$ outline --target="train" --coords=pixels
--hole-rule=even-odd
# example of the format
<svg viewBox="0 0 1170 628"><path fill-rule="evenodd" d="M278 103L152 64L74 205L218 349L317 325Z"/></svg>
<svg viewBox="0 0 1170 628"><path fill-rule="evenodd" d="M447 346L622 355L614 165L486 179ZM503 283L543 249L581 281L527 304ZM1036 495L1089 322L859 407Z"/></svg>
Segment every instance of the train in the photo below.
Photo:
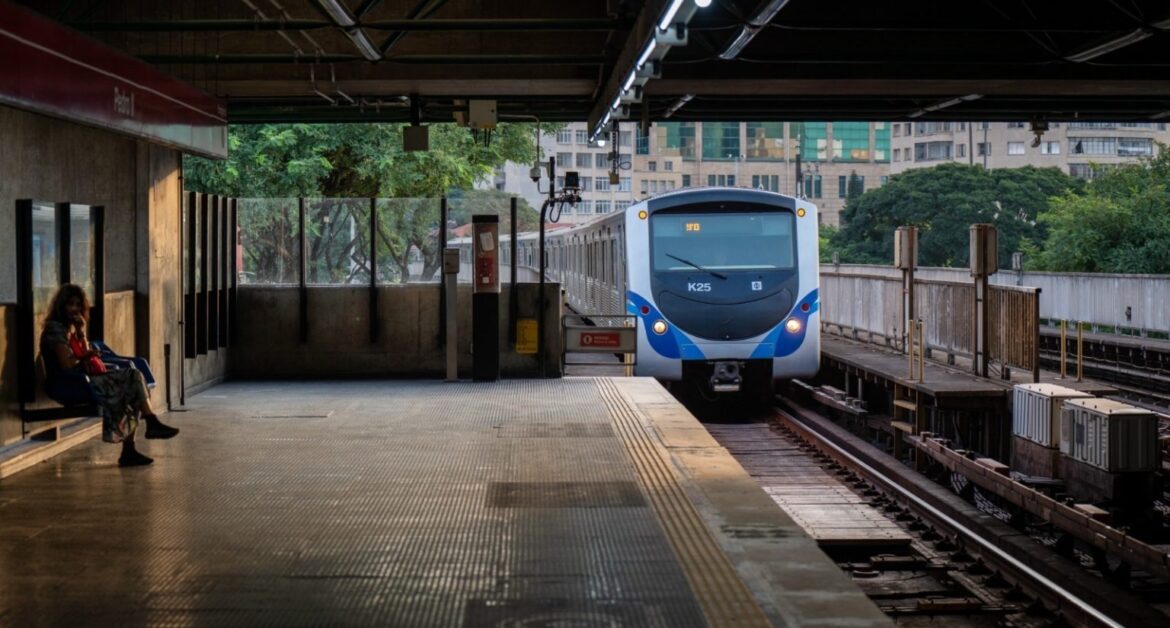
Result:
<svg viewBox="0 0 1170 628"><path fill-rule="evenodd" d="M601 320L616 315L637 321L636 376L651 376L667 384L693 385L709 399L728 394L770 397L775 381L816 375L820 364L818 219L816 206L804 199L755 189L713 187L681 189L639 201L622 210L583 224L546 232L547 279L562 284L568 305L580 315ZM518 235L518 264L535 269L539 264L538 239L532 234Z"/></svg>

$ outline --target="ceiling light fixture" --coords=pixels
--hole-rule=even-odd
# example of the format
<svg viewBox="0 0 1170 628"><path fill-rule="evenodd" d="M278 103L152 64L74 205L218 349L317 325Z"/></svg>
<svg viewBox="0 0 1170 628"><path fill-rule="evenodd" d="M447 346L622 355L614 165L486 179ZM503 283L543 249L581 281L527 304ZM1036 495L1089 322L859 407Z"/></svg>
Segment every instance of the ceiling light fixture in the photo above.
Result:
<svg viewBox="0 0 1170 628"><path fill-rule="evenodd" d="M345 33L358 49L364 58L370 61L378 61L383 59L381 51L374 45L360 28L345 29Z"/></svg>
<svg viewBox="0 0 1170 628"><path fill-rule="evenodd" d="M667 30L673 22L674 18L683 4L684 0L672 0L669 6L659 22L658 28L663 31Z"/></svg>
<svg viewBox="0 0 1170 628"><path fill-rule="evenodd" d="M1065 57L1066 60L1077 63L1086 62L1149 38L1153 33L1143 28L1139 28L1131 32L1100 43Z"/></svg>
<svg viewBox="0 0 1170 628"><path fill-rule="evenodd" d="M787 5L790 0L771 0L766 3L749 19L736 36L718 56L722 59L729 60L735 59L760 31L767 26L778 13Z"/></svg>
<svg viewBox="0 0 1170 628"><path fill-rule="evenodd" d="M668 119L675 113L693 99L695 95L691 93L683 95L668 108L664 113L663 118Z"/></svg>
<svg viewBox="0 0 1170 628"><path fill-rule="evenodd" d="M356 25L356 21L345 6L340 3L339 0L318 0L318 4L334 21L339 26L346 28L352 27Z"/></svg>
<svg viewBox="0 0 1170 628"><path fill-rule="evenodd" d="M933 104L918 110L908 115L909 118L917 118L927 113L949 108L956 105L982 98L983 94L970 94L953 98Z"/></svg>

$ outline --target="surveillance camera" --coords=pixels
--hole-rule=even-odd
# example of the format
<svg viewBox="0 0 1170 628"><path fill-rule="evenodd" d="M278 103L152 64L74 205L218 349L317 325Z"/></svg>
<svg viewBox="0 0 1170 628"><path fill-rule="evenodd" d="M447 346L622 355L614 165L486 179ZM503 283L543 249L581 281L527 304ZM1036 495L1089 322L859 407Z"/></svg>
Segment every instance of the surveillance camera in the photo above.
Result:
<svg viewBox="0 0 1170 628"><path fill-rule="evenodd" d="M529 171L529 176L531 180L535 183L539 182L542 176L542 170L540 166L534 165Z"/></svg>

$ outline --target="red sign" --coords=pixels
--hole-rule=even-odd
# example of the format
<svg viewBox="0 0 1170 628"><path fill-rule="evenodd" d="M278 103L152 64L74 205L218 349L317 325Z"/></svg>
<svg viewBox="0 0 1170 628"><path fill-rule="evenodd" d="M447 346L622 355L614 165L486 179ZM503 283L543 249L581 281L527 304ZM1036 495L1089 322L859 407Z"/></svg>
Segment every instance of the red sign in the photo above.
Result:
<svg viewBox="0 0 1170 628"><path fill-rule="evenodd" d="M0 57L6 66L0 73L0 103L135 136L192 153L214 158L225 158L227 154L226 105L196 88L164 73L144 62L80 34L34 12L0 0Z"/></svg>
<svg viewBox="0 0 1170 628"><path fill-rule="evenodd" d="M620 333L616 332L581 332L581 345L585 347L603 347L607 348L612 347L620 347L621 343Z"/></svg>

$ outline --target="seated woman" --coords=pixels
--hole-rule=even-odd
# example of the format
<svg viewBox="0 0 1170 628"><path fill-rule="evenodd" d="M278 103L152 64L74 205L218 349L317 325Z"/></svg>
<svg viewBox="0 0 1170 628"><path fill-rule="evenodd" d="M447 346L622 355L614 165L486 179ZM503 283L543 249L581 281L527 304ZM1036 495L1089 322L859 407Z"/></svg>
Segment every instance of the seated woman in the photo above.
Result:
<svg viewBox="0 0 1170 628"><path fill-rule="evenodd" d="M40 349L47 375L46 392L53 399L66 404L89 401L98 404L103 418L103 441L123 444L119 466L138 466L150 464L153 460L137 451L133 445L140 411L147 424L146 438L172 438L180 430L162 424L153 412L141 372L135 369L107 370L85 336L85 327L89 313L89 306L84 290L75 284L64 284L51 301L40 341ZM88 375L90 381L85 383L83 375Z"/></svg>

